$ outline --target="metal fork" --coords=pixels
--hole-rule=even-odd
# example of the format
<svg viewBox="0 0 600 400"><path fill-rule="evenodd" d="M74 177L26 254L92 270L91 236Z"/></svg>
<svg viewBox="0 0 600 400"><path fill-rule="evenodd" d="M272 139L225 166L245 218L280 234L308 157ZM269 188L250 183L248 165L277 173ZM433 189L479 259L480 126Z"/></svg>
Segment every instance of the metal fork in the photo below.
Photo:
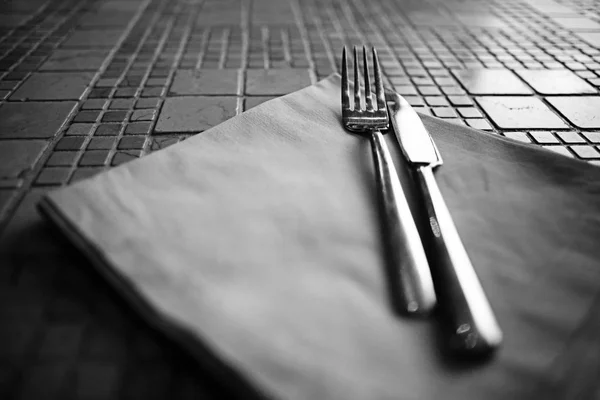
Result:
<svg viewBox="0 0 600 400"><path fill-rule="evenodd" d="M436 302L436 297L429 267L423 246L396 171L387 145L381 131L389 127L389 117L376 49L372 48L375 88L376 108L374 102L370 81L366 49L363 45L364 88L365 86L366 108L364 108L360 88L360 76L357 49L354 47L354 108L350 104L350 90L346 52L345 46L342 55L342 118L344 126L350 131L369 137L371 145L383 210L389 268L393 275L390 285L394 299L393 304L401 311L412 314L425 314L432 310Z"/></svg>

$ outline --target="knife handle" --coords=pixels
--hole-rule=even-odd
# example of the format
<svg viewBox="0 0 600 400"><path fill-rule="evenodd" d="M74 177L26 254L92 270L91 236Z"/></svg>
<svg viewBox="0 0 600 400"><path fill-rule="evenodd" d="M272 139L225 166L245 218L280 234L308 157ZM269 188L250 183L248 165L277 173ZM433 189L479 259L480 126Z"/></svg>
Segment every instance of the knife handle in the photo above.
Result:
<svg viewBox="0 0 600 400"><path fill-rule="evenodd" d="M391 157L388 147L382 134L378 131L373 131L370 138L380 196L383 208L385 235L389 266L393 281L389 285L399 290L392 290L395 305L400 308L403 312L411 314L426 314L433 310L436 303L435 291L428 263L422 243ZM400 297L400 304L397 303L396 294Z"/></svg>
<svg viewBox="0 0 600 400"><path fill-rule="evenodd" d="M460 238L433 174L432 166L420 166L416 170L424 197L424 201L426 205L430 229L432 234L431 249L436 262L432 266L432 272L435 280L437 293L440 299L440 306L452 329L450 345L452 349L466 355L488 355L499 346L502 340L502 333L487 298Z"/></svg>

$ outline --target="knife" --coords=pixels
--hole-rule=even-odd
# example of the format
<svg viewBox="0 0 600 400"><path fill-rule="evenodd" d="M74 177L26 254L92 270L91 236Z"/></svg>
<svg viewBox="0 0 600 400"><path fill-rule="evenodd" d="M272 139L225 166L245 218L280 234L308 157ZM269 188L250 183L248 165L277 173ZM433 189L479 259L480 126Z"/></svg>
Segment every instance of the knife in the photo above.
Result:
<svg viewBox="0 0 600 400"><path fill-rule="evenodd" d="M392 126L404 155L411 166L422 192L427 214L431 236L431 255L433 259L430 265L438 298L438 304L444 313L450 328L450 348L465 355L488 355L498 348L502 341L502 332L462 242L434 177L433 168L442 165L442 159L438 150L418 115L399 93L386 93L386 99L393 99L392 104L388 103L392 117Z"/></svg>

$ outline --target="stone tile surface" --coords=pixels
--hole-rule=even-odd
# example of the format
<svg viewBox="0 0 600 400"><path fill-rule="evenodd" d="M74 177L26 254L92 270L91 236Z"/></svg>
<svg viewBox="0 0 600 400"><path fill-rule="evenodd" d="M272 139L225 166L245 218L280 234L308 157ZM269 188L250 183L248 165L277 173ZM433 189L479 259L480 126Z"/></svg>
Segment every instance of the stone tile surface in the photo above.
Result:
<svg viewBox="0 0 600 400"><path fill-rule="evenodd" d="M109 156L109 151L105 150L86 150L83 154L79 161L79 166L101 166L105 165L108 160Z"/></svg>
<svg viewBox="0 0 600 400"><path fill-rule="evenodd" d="M600 153L596 148L589 146L577 145L573 145L575 146L570 146L571 150L581 158L586 159L596 159L600 158Z"/></svg>
<svg viewBox="0 0 600 400"><path fill-rule="evenodd" d="M112 160L111 165L116 166L120 165L125 163L136 159L140 157L140 152L137 150L123 150L125 151L120 151L116 152Z"/></svg>
<svg viewBox="0 0 600 400"><path fill-rule="evenodd" d="M253 97L249 97L245 99L244 110L248 110L267 101L268 101L273 99L277 97L270 96L257 96Z"/></svg>
<svg viewBox="0 0 600 400"><path fill-rule="evenodd" d="M86 139L85 137L62 137L55 146L55 150L77 150L82 149Z"/></svg>
<svg viewBox="0 0 600 400"><path fill-rule="evenodd" d="M252 95L284 95L303 88L311 84L310 76L308 70L304 69L271 69L267 70L246 70L246 82L245 93Z"/></svg>
<svg viewBox="0 0 600 400"><path fill-rule="evenodd" d="M597 22L589 18L579 17L574 17L569 16L565 17L554 17L553 21L557 23L561 26L568 29L576 31L584 30L600 30L600 23Z"/></svg>
<svg viewBox="0 0 600 400"><path fill-rule="evenodd" d="M489 122L484 119L467 119L466 121L468 126L469 126L476 129L483 130L493 130L493 128L490 124Z"/></svg>
<svg viewBox="0 0 600 400"><path fill-rule="evenodd" d="M569 144L581 144L586 143L585 139L579 134L576 132L560 132L560 131L555 133L559 136L562 141Z"/></svg>
<svg viewBox="0 0 600 400"><path fill-rule="evenodd" d="M572 123L579 128L600 128L600 97L582 96L575 97L547 97L548 102L558 109L559 112Z"/></svg>
<svg viewBox="0 0 600 400"><path fill-rule="evenodd" d="M31 170L42 153L47 146L47 142L42 140L2 140L0 143L0 180L10 180L24 177Z"/></svg>
<svg viewBox="0 0 600 400"><path fill-rule="evenodd" d="M586 137L587 139L588 140L593 143L600 144L600 132L582 132L582 135Z"/></svg>
<svg viewBox="0 0 600 400"><path fill-rule="evenodd" d="M61 70L66 71L97 71L109 53L105 50L56 50L51 56L40 68L40 70L45 71Z"/></svg>
<svg viewBox="0 0 600 400"><path fill-rule="evenodd" d="M171 95L236 95L238 92L238 79L239 71L234 69L215 69L213 70L178 70L175 75L174 80L169 91Z"/></svg>
<svg viewBox="0 0 600 400"><path fill-rule="evenodd" d="M54 151L51 155L47 160L45 166L51 166L55 167L60 166L73 166L79 154L77 151Z"/></svg>
<svg viewBox="0 0 600 400"><path fill-rule="evenodd" d="M69 102L37 102L15 103L5 103L0 106L0 138L16 139L25 138L49 138L53 137L73 108L77 103L68 101Z"/></svg>
<svg viewBox="0 0 600 400"><path fill-rule="evenodd" d="M104 47L111 48L117 43L123 32L123 30L79 30L73 32L69 38L62 44L61 48L70 48L72 47L85 49L90 48Z"/></svg>
<svg viewBox="0 0 600 400"><path fill-rule="evenodd" d="M567 125L544 104L541 100L531 97L520 97L505 96L501 97L479 97L476 100L486 113L500 129L522 129L533 128L544 129L567 128Z"/></svg>
<svg viewBox="0 0 600 400"><path fill-rule="evenodd" d="M62 185L66 183L70 174L71 168L65 167L47 167L42 170L36 179L36 185L45 186L57 186Z"/></svg>
<svg viewBox="0 0 600 400"><path fill-rule="evenodd" d="M118 145L118 150L122 150L143 149L144 145L145 145L146 139L145 137L123 137L120 141Z"/></svg>
<svg viewBox="0 0 600 400"><path fill-rule="evenodd" d="M528 94L532 93L530 89L512 72L508 70L494 69L467 69L453 71L454 75L470 94L477 95L512 94Z"/></svg>
<svg viewBox="0 0 600 400"><path fill-rule="evenodd" d="M531 131L530 134L534 139L537 142L541 144L557 144L561 142L558 139L552 132L548 131Z"/></svg>
<svg viewBox="0 0 600 400"><path fill-rule="evenodd" d="M591 45L596 47L600 47L600 32L577 32L576 35L580 37L585 41Z"/></svg>
<svg viewBox="0 0 600 400"><path fill-rule="evenodd" d="M597 93L598 91L584 80L572 72L566 69L564 70L520 70L514 71L539 93L548 95L557 94L582 94Z"/></svg>
<svg viewBox="0 0 600 400"><path fill-rule="evenodd" d="M505 132L504 135L505 136L514 140L516 140L527 143L531 143L531 139L527 136L526 132Z"/></svg>
<svg viewBox="0 0 600 400"><path fill-rule="evenodd" d="M160 133L169 132L201 132L226 120L234 116L237 103L236 98L232 97L199 97L179 97L167 98L162 109L154 132Z"/></svg>
<svg viewBox="0 0 600 400"><path fill-rule="evenodd" d="M11 100L78 100L93 77L93 73L89 72L43 72L39 73L35 73L25 81L25 83L11 96Z"/></svg>

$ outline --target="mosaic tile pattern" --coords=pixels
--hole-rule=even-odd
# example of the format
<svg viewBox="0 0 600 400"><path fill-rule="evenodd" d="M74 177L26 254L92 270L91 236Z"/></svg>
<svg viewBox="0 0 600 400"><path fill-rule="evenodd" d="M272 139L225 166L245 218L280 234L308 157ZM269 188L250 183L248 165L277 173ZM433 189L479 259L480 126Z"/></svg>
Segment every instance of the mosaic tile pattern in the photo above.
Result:
<svg viewBox="0 0 600 400"><path fill-rule="evenodd" d="M265 101L309 85L339 69L341 46L372 45L378 48L387 85L394 87L420 112L543 147L564 155L600 164L600 4L593 0L495 0L485 1L443 0L325 0L25 0L0 2L0 399L75 399L230 398L232 388L212 378L202 360L194 360L139 319L92 270L91 266L41 219L34 207L43 193L170 146Z"/></svg>

